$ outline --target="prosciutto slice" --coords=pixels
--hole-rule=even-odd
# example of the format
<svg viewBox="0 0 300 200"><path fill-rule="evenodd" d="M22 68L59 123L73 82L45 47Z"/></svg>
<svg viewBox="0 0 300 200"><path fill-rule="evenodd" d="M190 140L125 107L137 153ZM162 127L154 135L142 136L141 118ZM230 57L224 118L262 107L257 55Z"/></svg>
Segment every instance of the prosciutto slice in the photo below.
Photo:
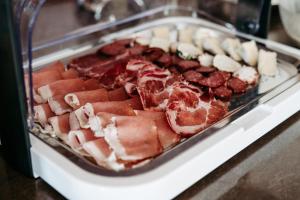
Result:
<svg viewBox="0 0 300 200"><path fill-rule="evenodd" d="M69 117L69 113L66 114L58 116L55 116L48 119L49 122L56 136L63 140L63 141L67 141L67 137L69 130L70 132Z"/></svg>
<svg viewBox="0 0 300 200"><path fill-rule="evenodd" d="M110 101L120 101L128 99L129 97L126 92L124 88L125 87L121 87L119 88L108 92L108 97Z"/></svg>
<svg viewBox="0 0 300 200"><path fill-rule="evenodd" d="M102 166L106 168L116 170L114 171L119 171L125 169L125 167L123 163L118 162L117 158L114 152L109 146L107 142L106 142L104 138L99 138L99 139L87 142L82 145L84 146L82 146L85 151L91 155L98 165Z"/></svg>
<svg viewBox="0 0 300 200"><path fill-rule="evenodd" d="M83 147L82 146L83 144L89 141L95 140L98 138L96 137L95 137L93 132L89 129L81 129L79 130L72 130L68 133L67 144L69 144L74 150L78 150Z"/></svg>
<svg viewBox="0 0 300 200"><path fill-rule="evenodd" d="M78 109L79 108L87 103L92 103L96 102L107 101L109 100L108 95L108 93L106 89L96 89L98 90L83 91L71 93L65 95L64 100L66 103L74 109Z"/></svg>
<svg viewBox="0 0 300 200"><path fill-rule="evenodd" d="M227 112L227 105L221 101L215 99L204 94L196 88L183 83L179 83L174 85L173 91L170 97L170 100L167 106L166 115L169 123L171 127L177 134L181 134L183 136L189 136L195 134L204 129L215 122L222 119Z"/></svg>
<svg viewBox="0 0 300 200"><path fill-rule="evenodd" d="M115 152L116 156L122 160L127 161L132 161L143 160L157 155L162 152L162 147L159 141L157 127L154 121L148 118L140 116L113 116L108 113L99 113L93 117L99 123L94 123L94 125L99 125L98 130L102 130L102 133L97 136L102 136L103 133L105 141L109 144L111 149Z"/></svg>
<svg viewBox="0 0 300 200"><path fill-rule="evenodd" d="M53 112L57 115L61 115L72 111L72 107L71 107L66 103L64 99L64 95L56 95L58 96L51 97L48 99L48 103L52 111Z"/></svg>
<svg viewBox="0 0 300 200"><path fill-rule="evenodd" d="M61 73L62 78L65 79L72 79L77 78L79 77L79 73L74 69L72 69L72 68L68 70Z"/></svg>
<svg viewBox="0 0 300 200"><path fill-rule="evenodd" d="M34 89L37 89L43 86L48 84L62 79L63 78L60 72L55 70L48 70L50 71L46 71L35 73L33 73L32 76L33 85Z"/></svg>
<svg viewBox="0 0 300 200"><path fill-rule="evenodd" d="M99 83L98 80L94 79L89 79L84 82L84 86L86 90L93 90L97 89L102 88Z"/></svg>
<svg viewBox="0 0 300 200"><path fill-rule="evenodd" d="M41 124L44 128L48 123L48 118L55 116L56 115L52 112L48 103L44 103L46 104L42 104L35 106L34 107L34 120Z"/></svg>
<svg viewBox="0 0 300 200"><path fill-rule="evenodd" d="M65 67L63 63L59 61L52 63L35 72L36 73L38 73L48 71L57 71L61 73L63 73L65 71Z"/></svg>
<svg viewBox="0 0 300 200"><path fill-rule="evenodd" d="M180 141L180 135L177 134L171 129L169 124L168 123L166 116L164 112L161 112L145 111L138 110L134 112L136 112L137 116L142 116L151 120L154 120L156 124L158 133L159 140L164 149L166 149L173 146Z"/></svg>
<svg viewBox="0 0 300 200"><path fill-rule="evenodd" d="M70 113L69 118L70 130L79 130L80 128L80 124L76 116L74 111Z"/></svg>
<svg viewBox="0 0 300 200"><path fill-rule="evenodd" d="M48 98L58 95L65 95L71 92L75 92L85 90L85 88L84 81L78 78L79 79L74 79L62 80L56 81L47 85L38 88L38 92L41 96L43 100L48 100Z"/></svg>
<svg viewBox="0 0 300 200"><path fill-rule="evenodd" d="M130 116L131 115L135 115L134 111L129 102L127 101L107 101L109 102L104 102L88 103L76 110L75 111L76 118L78 119L81 128L89 128L88 119L88 118L93 116L99 112L106 112L119 115L126 115Z"/></svg>

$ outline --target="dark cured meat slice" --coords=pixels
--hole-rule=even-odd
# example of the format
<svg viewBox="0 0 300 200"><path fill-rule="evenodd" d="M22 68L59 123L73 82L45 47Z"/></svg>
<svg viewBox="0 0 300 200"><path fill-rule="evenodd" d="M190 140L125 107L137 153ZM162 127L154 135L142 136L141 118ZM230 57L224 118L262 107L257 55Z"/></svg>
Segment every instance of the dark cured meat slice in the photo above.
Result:
<svg viewBox="0 0 300 200"><path fill-rule="evenodd" d="M196 68L200 67L200 66L199 62L191 60L181 60L182 61L178 62L178 65L181 71L187 71L189 69Z"/></svg>
<svg viewBox="0 0 300 200"><path fill-rule="evenodd" d="M164 51L163 50L159 48L153 47L154 48L150 48L146 49L143 53L143 57L144 56L146 60L151 61L155 61L159 59L164 53Z"/></svg>
<svg viewBox="0 0 300 200"><path fill-rule="evenodd" d="M180 73L175 66L172 66L167 69L173 74L180 74Z"/></svg>
<svg viewBox="0 0 300 200"><path fill-rule="evenodd" d="M95 54L90 54L88 55L87 55L74 59L69 63L68 68L72 68L76 69L79 73L83 73L89 70L93 64L98 62L100 61L104 62Z"/></svg>
<svg viewBox="0 0 300 200"><path fill-rule="evenodd" d="M220 98L227 99L229 99L231 97L232 93L232 91L226 87L225 86L221 86L217 88L214 88L213 90L213 94Z"/></svg>
<svg viewBox="0 0 300 200"><path fill-rule="evenodd" d="M202 74L197 72L193 70L188 70L190 71L185 71L187 72L183 73L183 75L185 79L186 80L190 82L198 83L200 79L201 80L203 77L203 75Z"/></svg>
<svg viewBox="0 0 300 200"><path fill-rule="evenodd" d="M235 93L242 93L246 91L247 85L246 83L239 79L235 77L232 77L232 78L228 80L227 84L229 88L231 88L234 92Z"/></svg>
<svg viewBox="0 0 300 200"><path fill-rule="evenodd" d="M210 77L204 78L198 81L199 84L204 86L211 87L213 88L218 87L224 84L225 82L225 80L222 74L218 71L212 73L208 76Z"/></svg>
<svg viewBox="0 0 300 200"><path fill-rule="evenodd" d="M231 77L231 73L223 71L219 71L219 72L223 77L227 82Z"/></svg>
<svg viewBox="0 0 300 200"><path fill-rule="evenodd" d="M201 67L194 69L198 72L203 73L210 73L216 71L216 68L212 67L201 66Z"/></svg>
<svg viewBox="0 0 300 200"><path fill-rule="evenodd" d="M170 54L166 53L165 53L156 61L160 66L164 67L168 67L172 65L172 56Z"/></svg>
<svg viewBox="0 0 300 200"><path fill-rule="evenodd" d="M171 127L175 132L184 136L190 136L206 128L213 123L223 118L227 111L227 104L225 104L221 101L211 98L204 94L196 88L183 83L178 83L174 84L173 91L170 96L166 111L166 115L169 123ZM202 98L203 95L206 98Z"/></svg>
<svg viewBox="0 0 300 200"><path fill-rule="evenodd" d="M110 43L101 47L97 52L98 56L99 54L103 54L109 56L114 56L119 55L125 52L126 50L130 45L130 43L133 41L130 39L125 39L123 40L119 40L112 43Z"/></svg>

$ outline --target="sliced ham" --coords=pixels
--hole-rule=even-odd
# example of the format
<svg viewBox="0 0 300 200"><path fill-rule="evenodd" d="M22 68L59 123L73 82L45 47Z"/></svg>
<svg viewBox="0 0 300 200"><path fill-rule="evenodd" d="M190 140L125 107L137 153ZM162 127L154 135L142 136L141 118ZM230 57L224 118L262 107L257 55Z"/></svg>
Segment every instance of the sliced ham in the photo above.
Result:
<svg viewBox="0 0 300 200"><path fill-rule="evenodd" d="M48 103L52 111L53 112L57 115L61 115L67 113L67 112L71 112L73 110L72 107L71 107L66 103L64 99L64 95L56 95L58 96L51 97L48 99Z"/></svg>
<svg viewBox="0 0 300 200"><path fill-rule="evenodd" d="M138 110L142 110L143 108L143 106L139 97L140 96L133 96L133 97L127 100L124 100L124 102L130 105L133 109Z"/></svg>
<svg viewBox="0 0 300 200"><path fill-rule="evenodd" d="M35 72L38 73L39 73L47 71L57 71L61 73L63 73L65 71L65 67L63 63L59 61L57 61L55 62L50 64L42 68Z"/></svg>
<svg viewBox="0 0 300 200"><path fill-rule="evenodd" d="M89 79L84 82L84 86L86 90L95 90L101 88L102 88L99 84L99 82L95 79Z"/></svg>
<svg viewBox="0 0 300 200"><path fill-rule="evenodd" d="M72 148L76 150L82 148L82 145L87 142L90 141L97 139L97 137L95 137L93 132L89 129L82 129L78 130L71 130L68 134L67 144L69 144Z"/></svg>
<svg viewBox="0 0 300 200"><path fill-rule="evenodd" d="M74 69L72 69L72 68L68 70L61 73L62 78L65 79L72 79L77 78L79 77L79 73Z"/></svg>
<svg viewBox="0 0 300 200"><path fill-rule="evenodd" d="M74 111L70 113L69 118L70 130L79 130L80 128L80 124L76 116Z"/></svg>
<svg viewBox="0 0 300 200"><path fill-rule="evenodd" d="M65 95L69 93L74 92L85 90L85 88L84 81L80 79L69 79L65 80L62 80L56 81L47 85L38 88L38 92L41 96L43 100L48 100L48 98L58 95Z"/></svg>
<svg viewBox="0 0 300 200"><path fill-rule="evenodd" d="M79 108L87 103L92 103L96 102L107 101L109 100L108 95L108 93L106 89L97 89L95 90L83 91L71 93L65 95L64 99L66 103L74 109L78 109Z"/></svg>
<svg viewBox="0 0 300 200"><path fill-rule="evenodd" d="M37 89L43 86L51 83L62 79L63 78L60 72L55 70L48 70L50 71L45 71L37 73L33 73L32 76L32 80L34 89Z"/></svg>
<svg viewBox="0 0 300 200"><path fill-rule="evenodd" d="M93 157L97 164L106 168L115 170L117 171L125 169L125 168L124 164L118 162L118 161L115 154L111 149L108 144L105 140L104 138L99 138L99 139L87 142L83 144L83 149Z"/></svg>
<svg viewBox="0 0 300 200"><path fill-rule="evenodd" d="M42 104L34 106L34 120L41 124L44 128L47 123L48 125L48 118L53 117L55 114L52 112L48 103L44 103L46 104Z"/></svg>
<svg viewBox="0 0 300 200"><path fill-rule="evenodd" d="M60 138L61 140L66 141L67 141L67 135L70 130L69 119L69 113L66 114L58 116L55 116L48 119L49 122L56 136Z"/></svg>
<svg viewBox="0 0 300 200"><path fill-rule="evenodd" d="M180 83L175 85L168 104L167 107L166 113L168 121L171 127L175 132L184 136L189 136L197 133L202 130L206 128L213 123L223 118L227 112L227 105L220 101L205 95L204 95L191 86Z"/></svg>
<svg viewBox="0 0 300 200"><path fill-rule="evenodd" d="M118 158L125 161L132 161L143 160L157 155L162 152L162 148L158 138L158 134L157 127L154 121L144 117L140 116L111 116L110 113L108 117L106 113L99 113L95 116L100 123L102 129L103 127L104 138L105 140L113 150ZM104 127L101 123L103 119L107 119L110 118L110 123Z"/></svg>
<svg viewBox="0 0 300 200"><path fill-rule="evenodd" d="M110 101L120 101L128 99L129 97L126 92L124 88L125 87L121 87L121 88L116 89L108 92L108 97Z"/></svg>
<svg viewBox="0 0 300 200"><path fill-rule="evenodd" d="M179 142L180 140L180 135L176 134L170 127L167 120L166 116L164 112L161 112L145 111L138 110L134 112L136 112L137 116L142 116L151 120L154 120L156 124L157 127L159 140L164 149L166 149L173 146Z"/></svg>
<svg viewBox="0 0 300 200"><path fill-rule="evenodd" d="M76 110L75 109L75 114L82 128L89 128L88 119L88 118L93 116L99 112L106 112L119 115L126 115L130 116L131 115L135 115L133 108L132 108L128 102L124 101L112 101L108 102L104 102L88 103Z"/></svg>

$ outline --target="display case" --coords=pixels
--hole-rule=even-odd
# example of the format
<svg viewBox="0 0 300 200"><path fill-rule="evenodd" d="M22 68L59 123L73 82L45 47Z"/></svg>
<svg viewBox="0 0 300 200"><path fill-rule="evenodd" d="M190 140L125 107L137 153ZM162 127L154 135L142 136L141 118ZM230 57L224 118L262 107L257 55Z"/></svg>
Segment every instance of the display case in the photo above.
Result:
<svg viewBox="0 0 300 200"><path fill-rule="evenodd" d="M2 73L3 77L9 74L7 81L15 93L9 97L15 103L17 110L8 117L17 121L14 132L9 136L7 131L0 137L8 156L17 155L14 163L28 175L32 174L35 178L40 177L67 198L76 199L121 198L125 196L132 199L166 199L174 197L205 176L299 110L300 87L298 70L300 53L297 49L248 34L265 35L262 30L245 28L245 15L237 20L237 27L188 4L183 6L175 1L168 1L164 4L155 4L145 1L142 6L135 1L122 1L122 7L114 8L124 11L105 15L98 10L93 16L96 20L85 22L79 27L75 26L63 33L36 40L34 34L39 28L39 20L47 0L34 1L24 0L16 4L14 20L10 21L11 29L10 39L18 42L12 45L14 59L7 58L7 72ZM108 129L100 129L91 119L97 115L89 116L87 124L79 122L80 128L71 127L71 113L76 113L82 106L56 110L57 104L51 106L50 99L55 97L54 91L49 92L50 82L46 84L48 88L46 92L42 89L45 85L36 86L37 74L58 63L63 66L63 73L72 69L77 74L68 79L62 76L53 82L64 80L65 85L59 91L65 90L90 79L97 80L101 88L92 88L104 90L109 93L119 88L125 88L127 98L136 97L142 101L142 108L133 107L135 116L119 118L118 112L105 112L115 114L109 119L131 119L125 123L131 129L130 136L136 131L139 135L152 123L151 119L140 128L139 123L131 124L140 111L150 112L159 111L166 115L167 122L176 136L171 145L162 146L163 141L159 140L157 149L145 156L138 147L144 145L149 150L157 143L145 139L147 134L137 141L142 143L137 145L133 142L138 135L126 142L129 148L138 146L133 159L119 149L120 143L116 144L111 137L113 131L107 133ZM94 61L87 61L86 71L80 67L74 67L78 59L97 56L95 62L102 63L99 57L114 62L120 58L122 62L113 65L113 70L117 66L129 70L128 63L135 61L149 62L147 51L152 48L164 48L163 39L153 45L153 37L165 37L166 31L169 43L164 53L151 61L160 73L176 74L180 77L176 80L190 89L192 94L196 89L200 104L208 101L202 99L203 95L210 94L207 113L207 119L216 101L225 111L215 120L208 122L201 128L195 129L192 134L172 119L171 93L166 99L168 107L155 107L147 106L148 100L144 100L139 78L142 69L138 69L136 82L131 79L124 82L133 84L138 89L134 95L130 94L123 83L116 82L118 75L107 70L111 65L101 65L97 68L105 71L104 75L93 71ZM268 53L264 56L276 54L276 73L263 72L257 64L253 64L257 77L248 83L242 91L230 85L231 78L240 77L226 65L217 64L216 57L221 54L227 58L233 55L223 47L222 54L203 45L209 37L222 42L229 38L239 40L242 44L252 41L258 49ZM187 58L179 47L183 43L196 46L196 32L200 33L203 51L214 57L211 66L204 66L200 58ZM184 67L172 60L171 65L159 60L163 54L181 61L201 62L191 69L213 70L201 72L203 76L196 84L187 78ZM94 135L89 140L83 142L76 138L76 144L80 143L80 148L70 143L70 132L83 129L88 124ZM88 146L83 144L98 140L103 137L110 155L103 160L103 146L99 152L88 151ZM217 86L203 83L203 79L208 80L217 71L226 72L230 77ZM37 119L37 106L50 105L51 112L55 113L43 123ZM68 116L68 133L58 133L54 127L60 125L52 117ZM106 46L130 38L131 46L114 53L119 46L103 50ZM223 98L225 94L217 95L216 89L220 86L230 88L232 94ZM235 66L250 65L242 55L241 61L229 63L229 67ZM65 102L67 94L81 91L76 88L69 92L58 92L57 98L62 95ZM142 53L132 56L132 50L138 44L142 46ZM187 124L202 117L187 115ZM69 86L67 82L75 79L81 79ZM55 20L51 21L48 28L55 27ZM264 58L263 54L257 57L255 63ZM6 9L12 11L12 6L7 2ZM264 65L273 65L271 58ZM109 100L122 104L120 99ZM87 5L80 3L81 9L85 9ZM16 152L15 144L21 144ZM213 79L214 83L224 78ZM176 102L186 98L182 96ZM176 73L171 68L174 64ZM264 4L262 10L267 10ZM265 25L267 20L261 20ZM7 13L8 18L13 14ZM188 53L192 47L188 46Z"/></svg>

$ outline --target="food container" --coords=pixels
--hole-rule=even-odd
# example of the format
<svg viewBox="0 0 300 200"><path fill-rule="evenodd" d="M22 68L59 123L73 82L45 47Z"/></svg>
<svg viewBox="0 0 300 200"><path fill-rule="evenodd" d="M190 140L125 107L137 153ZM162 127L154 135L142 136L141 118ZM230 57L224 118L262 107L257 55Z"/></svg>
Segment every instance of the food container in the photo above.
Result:
<svg viewBox="0 0 300 200"><path fill-rule="evenodd" d="M298 69L299 52L290 47L239 32L231 25L213 17L208 14L189 7L182 7L175 4L162 5L128 17L111 22L93 24L77 29L51 41L34 46L32 46L32 35L38 27L34 26L45 1L24 1L19 8L18 25L26 23L27 30L21 30L23 55L22 67L24 72L24 76L30 77L35 70L41 69L48 64L58 60L67 63L72 59L95 51L102 45L110 42L115 39L125 38L140 31L160 26L168 26L175 30L191 26L200 27L219 38L236 37L242 40L255 40L260 48L276 51L278 56L279 75L274 77L262 77L257 85L244 94L232 99L230 104L229 111L225 118L210 126L200 133L184 140L142 166L127 170L119 171L109 170L99 166L90 160L74 151L57 138L42 132L35 124L33 120L33 89L31 80L23 84L29 86L29 92L27 92L27 101L23 101L23 107L28 107L27 118L23 120L28 122L26 129L22 135L29 140L30 144L27 148L32 165L33 176L42 178L59 192L69 199L100 199L117 199L125 197L135 199L168 199L174 197L202 178L272 129L300 109L300 87Z"/></svg>

